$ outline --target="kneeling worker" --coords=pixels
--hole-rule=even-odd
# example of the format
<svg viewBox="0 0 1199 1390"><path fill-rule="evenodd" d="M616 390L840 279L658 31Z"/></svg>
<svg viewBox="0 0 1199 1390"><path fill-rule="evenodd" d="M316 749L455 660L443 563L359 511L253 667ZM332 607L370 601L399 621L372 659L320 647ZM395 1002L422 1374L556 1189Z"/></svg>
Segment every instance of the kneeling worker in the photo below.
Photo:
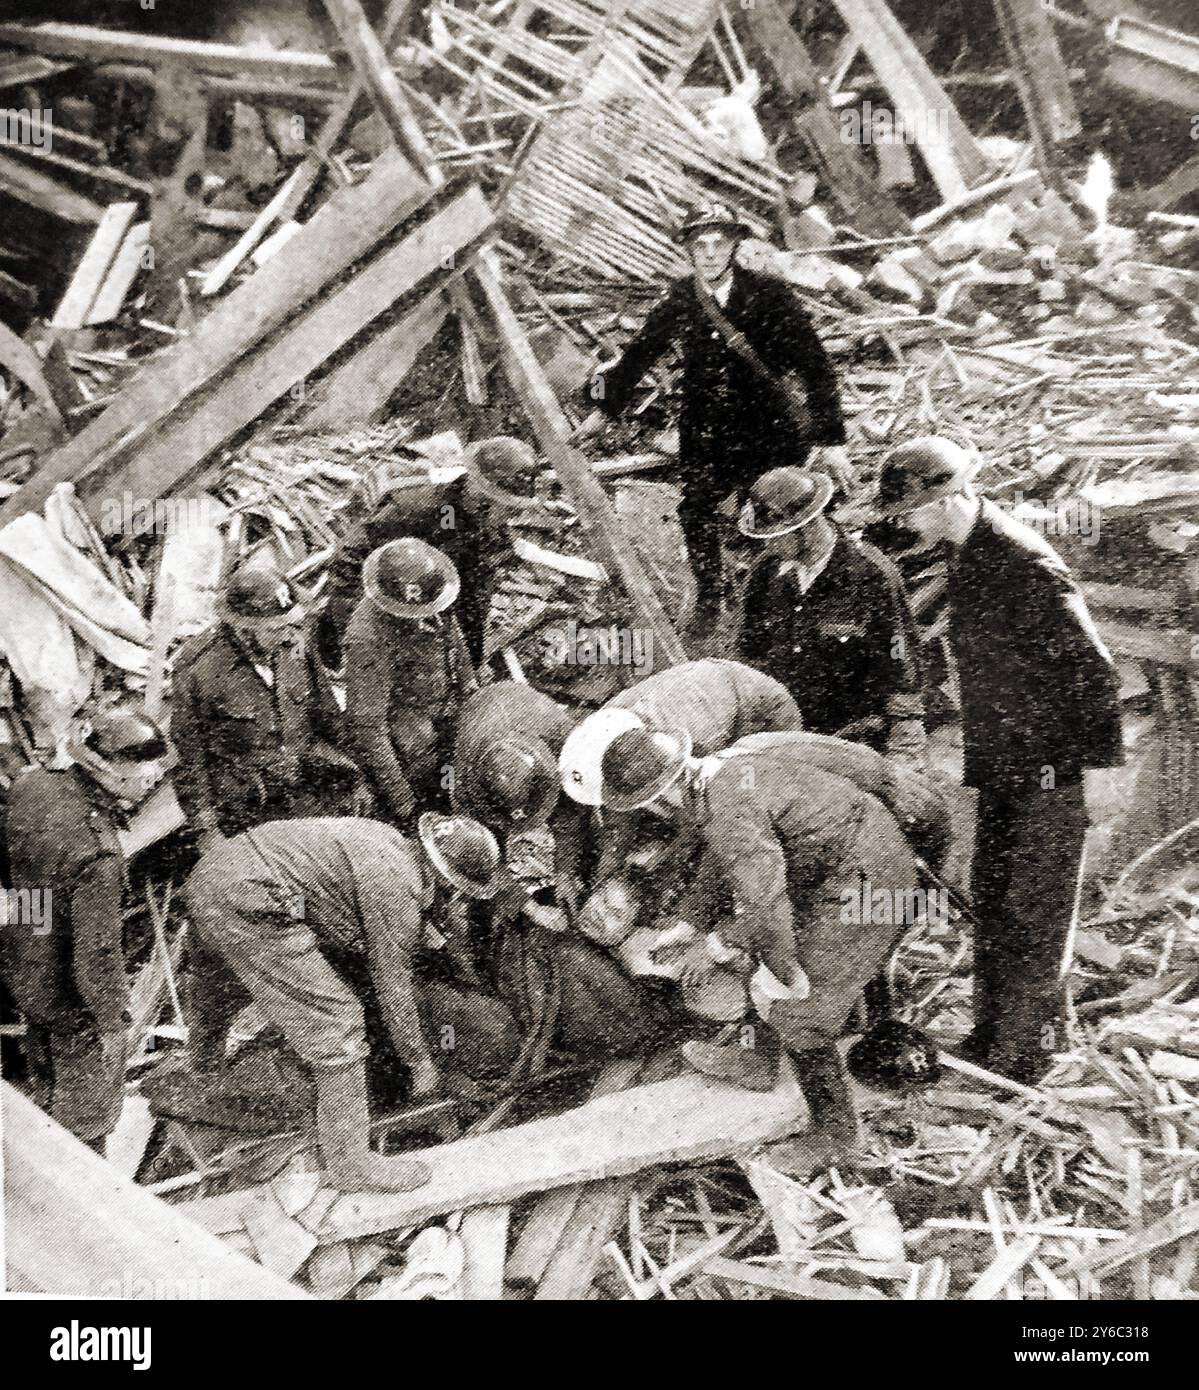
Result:
<svg viewBox="0 0 1199 1390"><path fill-rule="evenodd" d="M439 1088L440 1074L424 1039L413 977L413 959L422 946L434 943L430 924L439 902L452 894L479 900L494 896L498 882L499 848L491 833L474 821L426 813L419 820L419 847L392 827L364 819L322 818L269 823L217 844L197 863L186 888L193 928L202 946L216 952L314 1075L317 1100L317 1135L328 1180L345 1190L411 1191L429 1181L430 1169L419 1161L380 1156L370 1149L366 1069L367 1039L363 1007L352 990L328 962L321 948L365 956L383 1019L400 1060L410 1068L414 1095L427 1096ZM193 1026L193 1051L202 1067L223 1038L230 1018L210 1012Z"/></svg>

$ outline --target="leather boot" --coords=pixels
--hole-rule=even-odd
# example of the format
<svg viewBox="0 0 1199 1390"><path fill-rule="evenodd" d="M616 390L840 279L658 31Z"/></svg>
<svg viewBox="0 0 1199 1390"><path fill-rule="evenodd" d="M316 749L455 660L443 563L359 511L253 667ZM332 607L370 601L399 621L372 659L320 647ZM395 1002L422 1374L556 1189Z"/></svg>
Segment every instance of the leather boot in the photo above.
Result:
<svg viewBox="0 0 1199 1390"><path fill-rule="evenodd" d="M343 1191L412 1191L426 1184L432 1176L432 1168L422 1161L380 1155L369 1148L369 1121L365 1062L358 1062L342 1067L316 1069L317 1134L327 1181Z"/></svg>
<svg viewBox="0 0 1199 1390"><path fill-rule="evenodd" d="M682 1056L695 1071L753 1091L766 1092L773 1089L778 1080L780 1049L777 1035L766 1026L759 1024L755 1026L755 1044L751 1047L744 1046L739 1039L739 1028L735 1028L726 1042L723 1034L715 1042L691 1041L682 1046Z"/></svg>

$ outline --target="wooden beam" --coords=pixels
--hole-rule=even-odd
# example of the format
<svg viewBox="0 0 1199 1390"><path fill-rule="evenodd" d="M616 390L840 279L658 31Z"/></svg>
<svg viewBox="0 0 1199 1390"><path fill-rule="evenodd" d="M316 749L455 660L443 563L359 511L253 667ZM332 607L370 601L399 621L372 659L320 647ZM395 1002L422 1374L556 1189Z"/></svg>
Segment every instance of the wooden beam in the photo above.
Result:
<svg viewBox="0 0 1199 1390"><path fill-rule="evenodd" d="M686 653L636 553L619 524L609 498L581 454L569 444L570 427L503 288L499 267L492 250L479 254L474 270L499 331L499 343L511 383L527 414L542 451L548 459L610 575L618 578L630 602L634 618L655 635L656 650L668 665L686 660Z"/></svg>
<svg viewBox="0 0 1199 1390"><path fill-rule="evenodd" d="M81 258L51 321L51 327L57 330L76 330L85 326L91 309L138 211L138 204L131 202L118 202L108 207Z"/></svg>
<svg viewBox="0 0 1199 1390"><path fill-rule="evenodd" d="M125 238L87 315L86 326L99 326L113 321L120 313L132 284L142 269L150 238L151 225L148 221L134 225Z"/></svg>
<svg viewBox="0 0 1199 1390"><path fill-rule="evenodd" d="M441 328L451 309L444 287L439 285L388 327L384 328L307 392L304 402L292 421L312 430L359 428L380 419L395 391Z"/></svg>
<svg viewBox="0 0 1199 1390"><path fill-rule="evenodd" d="M372 250L379 241L430 199L431 191L402 158L389 152L378 160L363 184L341 190L322 207L289 244L285 254L273 259L215 306L193 333L147 367L96 420L42 462L37 475L0 508L0 522L41 507L57 482L73 480L85 471L108 466L156 429L181 403L213 381L261 339L282 324L331 281Z"/></svg>
<svg viewBox="0 0 1199 1390"><path fill-rule="evenodd" d="M279 214L279 221L292 220L301 209L327 165L328 161L345 134L360 102L367 91L365 82L356 75L345 93L340 97L323 122L313 147L298 167L296 180ZM390 0L380 27L380 42L386 47L394 40L411 7L411 0Z"/></svg>
<svg viewBox="0 0 1199 1390"><path fill-rule="evenodd" d="M920 52L884 0L832 0L843 20L859 39L875 73L916 142L943 199L957 199L992 171L957 111Z"/></svg>
<svg viewBox="0 0 1199 1390"><path fill-rule="evenodd" d="M207 458L364 330L367 325L444 265L446 258L457 256L489 230L494 218L481 192L472 185L445 208L376 258L343 285L165 421L132 456L115 466L90 468L75 482L81 501L93 512L103 495L121 495L127 490L135 497L156 498L195 478Z"/></svg>
<svg viewBox="0 0 1199 1390"><path fill-rule="evenodd" d="M344 44L357 74L399 146L435 187L442 185L443 177L422 131L413 114L381 42L365 15L359 0L324 0L325 7Z"/></svg>
<svg viewBox="0 0 1199 1390"><path fill-rule="evenodd" d="M56 423L62 425L62 415L51 385L46 376L41 359L35 349L4 324L0 322L0 364L30 390Z"/></svg>
<svg viewBox="0 0 1199 1390"><path fill-rule="evenodd" d="M111 61L155 65L166 62L183 62L205 71L230 75L249 74L288 78L294 81L337 83L338 69L328 54L303 51L243 47L239 45L176 39L70 23L45 22L36 24L0 23L0 43L56 57L74 58L94 65Z"/></svg>
<svg viewBox="0 0 1199 1390"><path fill-rule="evenodd" d="M780 89L797 104L796 126L819 161L830 190L853 225L867 235L886 236L907 230L907 218L879 186L860 148L841 139L839 120L829 105L821 75L802 40L789 21L778 0L758 0L743 12L762 54L771 65Z"/></svg>
<svg viewBox="0 0 1199 1390"><path fill-rule="evenodd" d="M406 1194L358 1194L341 1196L329 1210L320 1233L322 1244L416 1226L448 1212L502 1204L553 1188L625 1176L666 1163L694 1161L744 1153L796 1130L807 1112L792 1070L786 1066L778 1086L770 1093L749 1092L693 1074L597 1099L559 1115L420 1151L433 1170L428 1185ZM244 1193L194 1201L188 1211L211 1231L231 1231L240 1228L239 1204Z"/></svg>
<svg viewBox="0 0 1199 1390"><path fill-rule="evenodd" d="M241 1256L172 1207L130 1181L6 1082L3 1086L3 1124L6 1252L9 1263L43 1292L74 1297L145 1297L144 1289L159 1290L148 1296L254 1300L307 1298L303 1291Z"/></svg>
<svg viewBox="0 0 1199 1390"><path fill-rule="evenodd" d="M1133 203L1142 210L1166 211L1184 198L1199 192L1199 156L1193 156L1158 184L1146 189L1137 190L1132 196Z"/></svg>
<svg viewBox="0 0 1199 1390"><path fill-rule="evenodd" d="M1034 150L1036 166L1051 185L1061 188L1062 173L1054 146L1080 135L1081 124L1071 89L1068 73L1056 40L1056 34L1040 0L995 0L996 15L1002 38L1008 53L1014 83L1024 111Z"/></svg>

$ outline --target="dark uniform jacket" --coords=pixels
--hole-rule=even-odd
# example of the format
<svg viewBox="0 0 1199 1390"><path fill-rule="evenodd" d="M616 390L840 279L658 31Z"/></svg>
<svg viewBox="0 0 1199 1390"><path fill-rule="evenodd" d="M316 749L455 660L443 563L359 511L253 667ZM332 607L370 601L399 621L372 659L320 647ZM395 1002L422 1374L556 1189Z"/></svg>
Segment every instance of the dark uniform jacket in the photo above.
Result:
<svg viewBox="0 0 1199 1390"><path fill-rule="evenodd" d="M474 661L480 660L489 599L489 574L505 539L490 525L487 500L469 494L464 476L444 485L419 479L390 493L376 508L349 528L331 564L326 615L339 640L362 593L363 571L367 557L382 544L405 537L415 537L437 547L453 561L461 577L461 592L456 611Z"/></svg>
<svg viewBox="0 0 1199 1390"><path fill-rule="evenodd" d="M796 372L806 386L812 426L802 441L782 395L729 346L701 308L693 276L681 277L653 310L616 365L596 377L590 390L590 402L614 418L623 410L642 376L674 339L681 344L684 365L680 419L679 471L684 493L718 499L737 489L748 487L762 472L798 461L806 445L836 445L845 439L835 373L819 338L793 292L782 281L737 266L724 314L744 335L773 375Z"/></svg>
<svg viewBox="0 0 1199 1390"><path fill-rule="evenodd" d="M171 734L179 756L173 783L183 811L194 829L232 835L266 821L335 812L361 778L352 760L337 748L342 716L324 671L304 646L286 649L275 657L273 687L257 671L250 651L231 628L223 624L200 635L183 649L174 671Z"/></svg>
<svg viewBox="0 0 1199 1390"><path fill-rule="evenodd" d="M922 742L922 701L918 659L919 639L896 566L872 547L839 534L827 566L804 595L793 570L781 574L779 560L769 557L762 561L747 584L740 652L742 659L770 673L790 691L800 708L806 729L830 735L866 719L874 726L848 733L880 750L901 751L888 737L896 723L906 724L907 743Z"/></svg>
<svg viewBox="0 0 1199 1390"><path fill-rule="evenodd" d="M390 816L401 822L443 798L442 771L451 758L459 710L466 697L476 688L475 675L461 630L452 613L416 620L395 619L381 610L366 596L357 605L346 634L346 714L354 749Z"/></svg>
<svg viewBox="0 0 1199 1390"><path fill-rule="evenodd" d="M949 636L960 678L966 785L1016 793L1046 786L1061 788L1081 779L1083 768L1120 765L1123 757L1118 675L1066 566L1046 540L984 499L977 522L949 569Z"/></svg>
<svg viewBox="0 0 1199 1390"><path fill-rule="evenodd" d="M123 859L117 836L116 810L107 795L75 769L56 771L38 768L22 773L10 791L7 837L13 888L42 893L43 921L28 920L24 912L10 909L0 930L5 980L14 1000L31 1021L53 1033L72 1033L93 1025L101 1034L121 1031L128 1000L122 938ZM20 909L19 896L9 908Z"/></svg>

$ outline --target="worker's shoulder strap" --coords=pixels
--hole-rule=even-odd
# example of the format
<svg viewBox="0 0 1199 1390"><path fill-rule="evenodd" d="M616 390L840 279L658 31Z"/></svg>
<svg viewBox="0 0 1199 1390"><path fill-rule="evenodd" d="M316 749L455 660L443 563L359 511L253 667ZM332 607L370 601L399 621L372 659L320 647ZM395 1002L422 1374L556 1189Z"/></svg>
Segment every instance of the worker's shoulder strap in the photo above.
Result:
<svg viewBox="0 0 1199 1390"><path fill-rule="evenodd" d="M788 407L797 416L797 422L806 428L808 423L808 405L805 393L789 378L776 376L766 364L743 332L734 325L714 298L697 278L695 282L695 294L702 312L717 329L730 349L743 359L755 374L782 395Z"/></svg>

